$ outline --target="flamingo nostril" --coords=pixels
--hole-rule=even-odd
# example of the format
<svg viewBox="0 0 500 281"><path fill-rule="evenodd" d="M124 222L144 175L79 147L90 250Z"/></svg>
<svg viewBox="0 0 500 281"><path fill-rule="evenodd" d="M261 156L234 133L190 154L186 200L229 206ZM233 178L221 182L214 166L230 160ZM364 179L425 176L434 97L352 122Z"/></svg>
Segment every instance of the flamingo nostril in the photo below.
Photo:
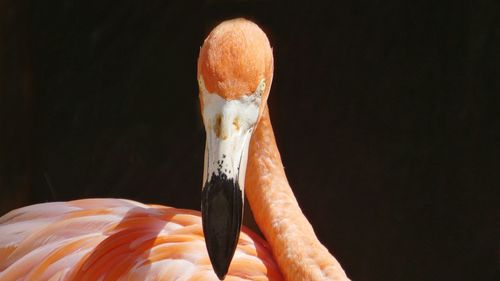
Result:
<svg viewBox="0 0 500 281"><path fill-rule="evenodd" d="M234 117L236 118L232 121L234 122L232 123L236 131L239 131L240 127L240 121L238 117Z"/></svg>
<svg viewBox="0 0 500 281"><path fill-rule="evenodd" d="M216 137L221 138L222 126L222 116L219 114L217 114L215 123L214 128L214 130Z"/></svg>

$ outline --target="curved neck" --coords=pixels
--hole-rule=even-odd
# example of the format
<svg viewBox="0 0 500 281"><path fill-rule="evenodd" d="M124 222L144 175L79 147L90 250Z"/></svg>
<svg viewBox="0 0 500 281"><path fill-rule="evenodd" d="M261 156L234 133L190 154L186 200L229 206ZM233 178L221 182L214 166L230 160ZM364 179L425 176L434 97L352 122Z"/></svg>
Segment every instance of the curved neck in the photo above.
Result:
<svg viewBox="0 0 500 281"><path fill-rule="evenodd" d="M263 112L259 123L252 136L249 149L246 179L246 194L256 221L270 245L282 272L287 280L349 280L338 262L318 240L312 227L302 212L296 200L287 180L276 143L269 116L267 105Z"/></svg>

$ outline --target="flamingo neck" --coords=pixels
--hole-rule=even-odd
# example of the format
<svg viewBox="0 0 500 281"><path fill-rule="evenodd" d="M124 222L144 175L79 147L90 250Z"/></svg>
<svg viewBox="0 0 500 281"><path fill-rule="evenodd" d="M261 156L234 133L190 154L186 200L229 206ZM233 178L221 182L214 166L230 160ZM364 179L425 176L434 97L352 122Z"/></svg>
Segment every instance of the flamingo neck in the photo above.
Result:
<svg viewBox="0 0 500 281"><path fill-rule="evenodd" d="M246 179L246 194L256 221L270 245L282 272L287 280L349 280L338 262L318 240L311 225L301 210L287 180L275 139L269 116L267 105L254 132L250 143Z"/></svg>

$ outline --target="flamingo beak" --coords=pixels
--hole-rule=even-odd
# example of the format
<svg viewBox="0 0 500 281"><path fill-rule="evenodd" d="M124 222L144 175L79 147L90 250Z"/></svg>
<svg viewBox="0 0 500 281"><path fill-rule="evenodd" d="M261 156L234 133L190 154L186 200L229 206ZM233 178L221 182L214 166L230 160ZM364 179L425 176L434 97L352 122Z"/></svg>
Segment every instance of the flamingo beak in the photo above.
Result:
<svg viewBox="0 0 500 281"><path fill-rule="evenodd" d="M213 268L219 279L223 280L227 272L235 251L239 237L242 221L244 201L244 183L249 141L251 137L251 131L240 133L231 124L226 136L214 136L207 132L207 141L205 157L205 178L202 193L202 200L201 205L203 229L207 248ZM226 127L226 121L222 121L221 127Z"/></svg>
<svg viewBox="0 0 500 281"><path fill-rule="evenodd" d="M202 112L207 136L206 141L203 187L201 198L202 222L207 249L214 271L221 281L227 273L238 242L242 221L244 201L244 187L249 144L253 130L257 122L261 100L262 86L252 95L245 95L239 99L227 100L215 94L207 93L201 81L202 97L204 104Z"/></svg>

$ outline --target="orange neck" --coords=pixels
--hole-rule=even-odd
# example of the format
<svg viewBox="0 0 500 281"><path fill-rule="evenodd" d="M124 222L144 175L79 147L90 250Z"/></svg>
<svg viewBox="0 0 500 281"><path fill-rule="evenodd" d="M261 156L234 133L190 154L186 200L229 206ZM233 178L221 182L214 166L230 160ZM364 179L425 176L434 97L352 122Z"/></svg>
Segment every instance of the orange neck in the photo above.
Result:
<svg viewBox="0 0 500 281"><path fill-rule="evenodd" d="M263 112L259 123L253 134L250 145L246 178L246 194L256 221L270 245L282 272L287 280L349 280L338 262L318 240L312 227L302 212L296 200L287 180L275 139L269 116L267 105Z"/></svg>

